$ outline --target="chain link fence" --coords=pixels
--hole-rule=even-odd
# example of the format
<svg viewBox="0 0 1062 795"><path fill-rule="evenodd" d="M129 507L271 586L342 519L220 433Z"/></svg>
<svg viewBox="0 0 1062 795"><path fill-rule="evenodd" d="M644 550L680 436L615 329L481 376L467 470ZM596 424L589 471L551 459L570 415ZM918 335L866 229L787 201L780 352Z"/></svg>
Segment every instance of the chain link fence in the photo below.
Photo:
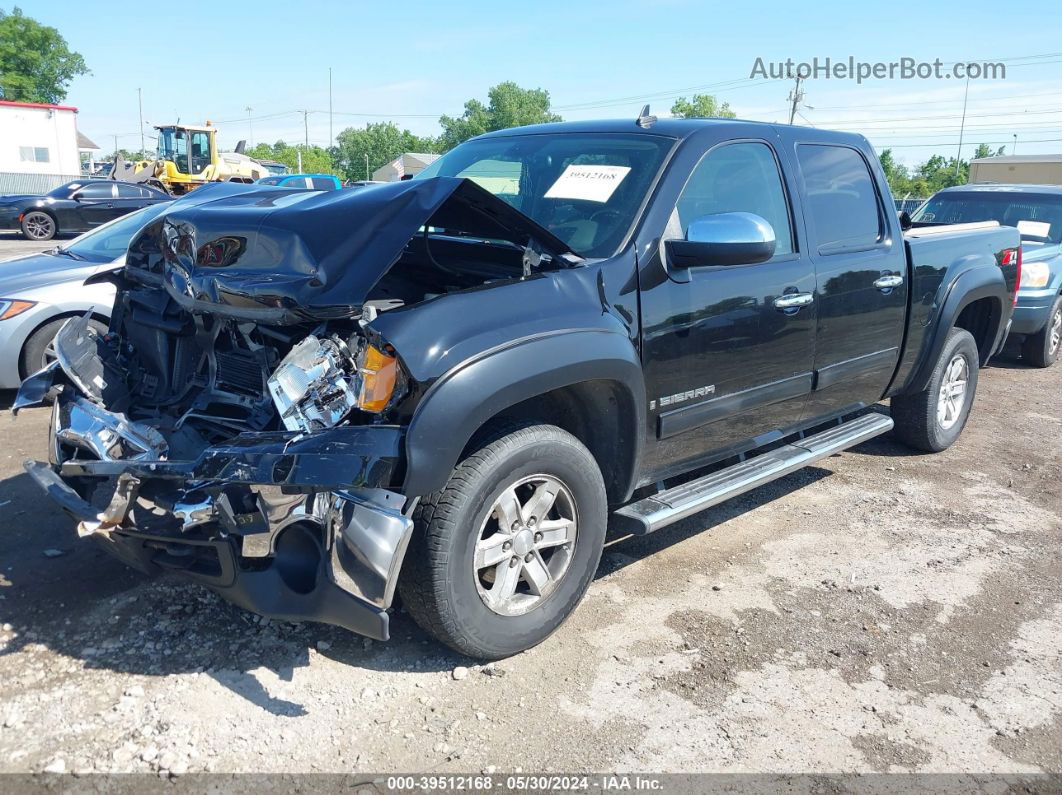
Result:
<svg viewBox="0 0 1062 795"><path fill-rule="evenodd" d="M902 199L894 199L895 208L897 213L905 211L911 214L927 200L923 198L906 198Z"/></svg>

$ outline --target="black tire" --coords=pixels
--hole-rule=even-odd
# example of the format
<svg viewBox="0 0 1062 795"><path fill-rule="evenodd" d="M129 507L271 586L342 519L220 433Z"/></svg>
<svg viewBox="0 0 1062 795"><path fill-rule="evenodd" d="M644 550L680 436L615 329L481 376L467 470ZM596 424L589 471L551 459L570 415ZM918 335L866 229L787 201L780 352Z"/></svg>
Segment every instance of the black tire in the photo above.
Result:
<svg viewBox="0 0 1062 795"><path fill-rule="evenodd" d="M444 489L422 499L414 513L415 527L398 587L404 604L417 623L446 645L463 654L480 659L500 659L535 646L553 633L578 605L596 571L604 543L607 520L607 500L600 470L590 452L572 435L549 424L500 429L458 464ZM475 548L485 523L495 522L494 504L508 487L536 475L558 480L567 490L576 521L574 545L554 547L567 555L568 564L549 593L522 615L502 615L489 607L479 591L486 586L474 563ZM522 580L517 587L529 588L529 583Z"/></svg>
<svg viewBox="0 0 1062 795"><path fill-rule="evenodd" d="M964 329L952 328L925 390L916 394L894 396L891 401L891 414L895 424L894 432L901 441L912 448L928 452L939 452L947 448L957 440L967 421L975 397L978 379L979 355L976 343L972 335ZM938 417L942 386L949 369L958 356L965 360L966 378L961 407L943 424Z"/></svg>
<svg viewBox="0 0 1062 795"><path fill-rule="evenodd" d="M1062 346L1059 335L1062 335L1062 295L1054 303L1044 329L1035 334L1027 336L1022 345L1022 360L1027 364L1034 367L1043 368L1051 366L1058 358Z"/></svg>
<svg viewBox="0 0 1062 795"><path fill-rule="evenodd" d="M48 348L61 327L70 319L66 317L48 322L32 333L23 346L20 358L20 373L24 378L42 369L50 360L48 353ZM107 329L106 325L94 319L89 321L89 325L101 334L106 333Z"/></svg>
<svg viewBox="0 0 1062 795"><path fill-rule="evenodd" d="M50 213L39 210L31 210L24 213L21 225L21 232L26 239L41 242L53 239L59 231L57 221Z"/></svg>

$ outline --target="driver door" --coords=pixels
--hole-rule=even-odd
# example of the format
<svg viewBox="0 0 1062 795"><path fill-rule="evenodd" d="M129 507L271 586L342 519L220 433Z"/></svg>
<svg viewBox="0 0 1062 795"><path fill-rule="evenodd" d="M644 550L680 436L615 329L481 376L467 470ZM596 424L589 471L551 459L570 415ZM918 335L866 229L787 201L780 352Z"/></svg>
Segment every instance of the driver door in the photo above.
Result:
<svg viewBox="0 0 1062 795"><path fill-rule="evenodd" d="M776 238L774 255L764 263L720 265L709 258L680 264L669 260L676 248L661 244L659 256L667 275L656 284L642 283L643 362L649 401L649 418L657 443L647 445L646 470L660 479L766 441L798 423L812 387L815 325L815 270L798 249L791 205L776 153L766 140L746 140L720 144L702 156L680 194L662 239L690 239L690 227L723 213L746 212L768 221Z"/></svg>
<svg viewBox="0 0 1062 795"><path fill-rule="evenodd" d="M117 184L112 182L98 182L87 184L75 193L72 198L77 202L77 214L83 229L91 229L117 217L120 213L116 208L115 200L117 188Z"/></svg>

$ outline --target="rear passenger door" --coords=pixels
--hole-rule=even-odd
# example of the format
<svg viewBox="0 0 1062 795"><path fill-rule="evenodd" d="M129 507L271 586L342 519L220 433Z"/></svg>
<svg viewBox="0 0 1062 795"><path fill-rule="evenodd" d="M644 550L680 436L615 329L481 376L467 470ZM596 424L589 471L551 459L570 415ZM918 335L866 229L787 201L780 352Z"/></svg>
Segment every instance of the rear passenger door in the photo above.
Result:
<svg viewBox="0 0 1062 795"><path fill-rule="evenodd" d="M800 142L795 149L811 257L815 270L816 283L815 388L808 401L804 416L807 421L873 403L881 398L894 373L903 339L908 291L905 248L902 238L894 235L898 225L891 223L888 208L863 152L845 145Z"/></svg>

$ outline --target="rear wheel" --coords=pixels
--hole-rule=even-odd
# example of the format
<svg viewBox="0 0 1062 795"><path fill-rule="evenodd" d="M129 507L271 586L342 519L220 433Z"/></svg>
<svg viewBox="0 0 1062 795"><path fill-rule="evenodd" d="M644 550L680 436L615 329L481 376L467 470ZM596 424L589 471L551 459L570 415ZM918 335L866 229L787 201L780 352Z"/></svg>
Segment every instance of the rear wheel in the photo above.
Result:
<svg viewBox="0 0 1062 795"><path fill-rule="evenodd" d="M52 239L58 231L55 219L49 213L41 211L31 211L24 214L21 226L22 234L28 239L36 241L46 241Z"/></svg>
<svg viewBox="0 0 1062 795"><path fill-rule="evenodd" d="M559 627L581 600L597 567L604 542L607 508L603 479L592 455L575 437L551 425L534 425L498 434L458 464L445 488L421 501L415 514L416 527L399 587L404 604L419 624L449 647L475 658L495 659L512 655L540 643Z"/></svg>
<svg viewBox="0 0 1062 795"><path fill-rule="evenodd" d="M1044 368L1053 364L1058 358L1062 344L1062 297L1058 297L1052 307L1050 315L1044 328L1036 334L1028 336L1024 341L1022 347L1022 359L1028 364L1035 367Z"/></svg>
<svg viewBox="0 0 1062 795"><path fill-rule="evenodd" d="M23 378L35 373L55 360L54 339L60 328L66 323L69 318L61 318L45 324L30 335L23 347L20 359L20 370ZM89 321L89 325L101 335L107 333L107 326L99 321L93 319Z"/></svg>
<svg viewBox="0 0 1062 795"><path fill-rule="evenodd" d="M925 390L913 395L899 395L891 399L891 413L895 423L895 434L908 446L928 452L939 452L953 444L964 428L975 396L978 377L979 355L976 343L972 335L964 329L952 328Z"/></svg>

